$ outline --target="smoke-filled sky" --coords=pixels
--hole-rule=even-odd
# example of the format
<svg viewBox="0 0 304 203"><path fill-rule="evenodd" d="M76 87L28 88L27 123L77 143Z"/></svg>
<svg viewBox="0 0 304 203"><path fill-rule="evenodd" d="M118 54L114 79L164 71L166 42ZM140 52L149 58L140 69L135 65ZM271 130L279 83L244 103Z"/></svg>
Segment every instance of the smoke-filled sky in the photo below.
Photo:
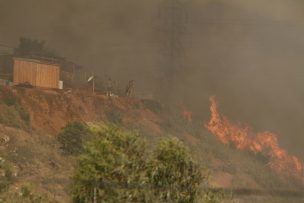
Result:
<svg viewBox="0 0 304 203"><path fill-rule="evenodd" d="M166 27L169 21L164 8L167 0L11 0L0 0L0 44L16 46L20 36L46 40L50 47L69 59L77 62L100 75L107 74L118 80L120 84L125 84L127 80L134 79L138 93L160 95L170 101L183 102L204 119L208 119L209 95L217 95L221 110L235 121L242 121L251 125L258 130L270 130L279 134L281 144L304 159L304 130L302 123L304 119L304 8L304 1L298 0L180 0L182 11L175 20L178 32L174 34L178 56L176 60L180 67L170 66L170 60L165 53L169 49L167 45L172 33Z"/></svg>

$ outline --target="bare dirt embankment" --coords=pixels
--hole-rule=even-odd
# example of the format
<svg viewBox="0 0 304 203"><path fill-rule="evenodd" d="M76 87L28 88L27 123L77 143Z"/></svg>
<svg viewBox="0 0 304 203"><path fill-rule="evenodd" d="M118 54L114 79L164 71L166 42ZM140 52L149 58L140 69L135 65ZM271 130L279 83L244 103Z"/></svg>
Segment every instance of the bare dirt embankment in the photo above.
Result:
<svg viewBox="0 0 304 203"><path fill-rule="evenodd" d="M113 97L109 98L103 95L93 95L84 91L77 90L73 91L57 91L33 89L15 89L15 93L21 98L21 103L25 110L29 113L32 126L37 129L50 134L56 134L69 122L75 120L86 122L90 122L98 120L113 122L125 125L130 125L133 123L139 124L157 134L161 134L161 130L158 125L160 118L150 110L146 108L140 100L129 98Z"/></svg>
<svg viewBox="0 0 304 203"><path fill-rule="evenodd" d="M56 135L69 121L76 120L86 122L98 121L115 123L126 128L139 130L149 141L157 141L161 136L168 135L176 136L187 144L200 164L210 172L210 186L229 188L252 188L261 190L278 189L298 189L303 187L286 178L279 177L269 169L264 158L236 150L231 146L224 146L204 128L201 121L185 119L179 109L169 111L157 102L150 100L143 100L131 98L119 97L108 98L103 95L93 95L85 91L78 90L70 91L58 91L16 88L12 90L3 91L0 95L0 155L12 166L14 174L13 185L10 190L16 190L26 183L34 183L37 193L44 193L53 198L55 202L70 202L69 186L75 162L73 158L64 156L58 146ZM283 202L287 199L272 197L253 197L239 198L240 202ZM5 96L10 91L14 94Z"/></svg>

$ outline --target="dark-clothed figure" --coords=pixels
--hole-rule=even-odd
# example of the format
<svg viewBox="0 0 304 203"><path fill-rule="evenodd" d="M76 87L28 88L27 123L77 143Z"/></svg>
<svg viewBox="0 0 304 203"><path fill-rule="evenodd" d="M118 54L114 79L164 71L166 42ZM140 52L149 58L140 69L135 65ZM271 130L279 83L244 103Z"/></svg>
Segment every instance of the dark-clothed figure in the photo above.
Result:
<svg viewBox="0 0 304 203"><path fill-rule="evenodd" d="M107 81L106 90L106 94L109 98L110 97L114 94L112 92L113 90L113 82L111 78L109 77Z"/></svg>
<svg viewBox="0 0 304 203"><path fill-rule="evenodd" d="M134 81L132 80L130 80L127 85L126 88L125 93L127 97L129 97L133 96L134 92Z"/></svg>

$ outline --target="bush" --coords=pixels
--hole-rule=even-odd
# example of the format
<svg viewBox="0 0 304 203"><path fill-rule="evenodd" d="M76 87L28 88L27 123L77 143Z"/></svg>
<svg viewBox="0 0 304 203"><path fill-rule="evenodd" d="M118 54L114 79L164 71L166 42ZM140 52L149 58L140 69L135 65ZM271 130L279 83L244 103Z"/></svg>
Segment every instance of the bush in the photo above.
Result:
<svg viewBox="0 0 304 203"><path fill-rule="evenodd" d="M164 138L159 144L157 148L154 152L153 156L148 165L148 173L149 181L157 198L161 202L180 202L187 203L194 202L198 195L199 191L199 187L203 179L201 174L201 170L198 164L194 162L189 153L187 149L178 139L174 138Z"/></svg>
<svg viewBox="0 0 304 203"><path fill-rule="evenodd" d="M141 202L144 198L143 184L145 183L144 169L145 167L144 150L144 146L141 142L138 133L122 131L114 127L111 127L102 132L97 133L94 139L87 144L85 152L80 158L76 174L74 178L73 191L73 201L77 203L93 202L94 198L98 202Z"/></svg>
<svg viewBox="0 0 304 203"><path fill-rule="evenodd" d="M14 108L16 107L12 106L0 105L0 112L1 110L0 119L0 123L4 124L5 125L17 128L26 128L27 126L27 124L21 118L19 112Z"/></svg>
<svg viewBox="0 0 304 203"><path fill-rule="evenodd" d="M5 87L0 87L0 95L1 103L2 105L0 107L2 111L2 115L0 117L0 122L4 124L9 126L21 128L25 128L29 126L30 122L30 117L28 113L23 108L20 101L20 98L15 95L9 88Z"/></svg>
<svg viewBox="0 0 304 203"><path fill-rule="evenodd" d="M21 119L28 125L30 124L30 117L29 113L24 110L22 106L18 105L16 106L16 110L17 110L19 114Z"/></svg>
<svg viewBox="0 0 304 203"><path fill-rule="evenodd" d="M120 111L118 110L120 109L112 108L105 111L105 112L107 119L110 123L118 124L118 125L122 123L122 115Z"/></svg>
<svg viewBox="0 0 304 203"><path fill-rule="evenodd" d="M0 86L0 97L3 103L9 106L12 106L18 103L19 103L19 98L15 95L13 93L8 87Z"/></svg>
<svg viewBox="0 0 304 203"><path fill-rule="evenodd" d="M68 155L77 155L82 153L84 149L83 146L86 140L89 139L91 133L87 126L80 122L76 121L67 124L65 128L58 134L57 138L61 146L60 146L63 151Z"/></svg>
<svg viewBox="0 0 304 203"><path fill-rule="evenodd" d="M74 178L73 191L73 200L75 203L98 202L180 202L189 203L197 201L199 186L203 179L200 172L200 167L192 159L188 151L178 139L167 138L162 140L150 158L145 149L144 140L140 138L139 134L134 132L124 131L115 127L111 127L96 133L92 140L86 144L84 154L80 156L79 161Z"/></svg>
<svg viewBox="0 0 304 203"><path fill-rule="evenodd" d="M18 99L14 94L13 96L12 92L8 92L8 93L4 95L3 101L6 105L11 106L16 105L18 103Z"/></svg>
<svg viewBox="0 0 304 203"><path fill-rule="evenodd" d="M143 99L142 101L146 108L150 110L155 113L160 113L162 109L162 107L160 103L156 101L148 99Z"/></svg>

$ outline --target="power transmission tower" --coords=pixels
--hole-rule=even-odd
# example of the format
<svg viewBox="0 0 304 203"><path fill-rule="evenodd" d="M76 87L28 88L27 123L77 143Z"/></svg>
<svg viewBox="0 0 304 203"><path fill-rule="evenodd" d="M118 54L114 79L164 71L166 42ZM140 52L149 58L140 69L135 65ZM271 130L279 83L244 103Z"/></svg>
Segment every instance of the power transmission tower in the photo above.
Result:
<svg viewBox="0 0 304 203"><path fill-rule="evenodd" d="M184 62L185 56L184 48L183 43L183 39L186 32L187 23L188 19L188 15L184 3L180 0L163 0L159 8L159 21L160 33L161 53L164 58L163 66L166 66L167 71L170 75L175 72L180 70Z"/></svg>
<svg viewBox="0 0 304 203"><path fill-rule="evenodd" d="M186 7L185 0L162 0L158 9L157 28L157 36L160 52L160 65L161 69L158 76L158 85L156 91L156 93L160 99L169 103L173 102L175 103L179 101L175 97L180 95L181 86L183 85L184 75L186 60L186 56L184 43L186 38L187 31L188 15Z"/></svg>

